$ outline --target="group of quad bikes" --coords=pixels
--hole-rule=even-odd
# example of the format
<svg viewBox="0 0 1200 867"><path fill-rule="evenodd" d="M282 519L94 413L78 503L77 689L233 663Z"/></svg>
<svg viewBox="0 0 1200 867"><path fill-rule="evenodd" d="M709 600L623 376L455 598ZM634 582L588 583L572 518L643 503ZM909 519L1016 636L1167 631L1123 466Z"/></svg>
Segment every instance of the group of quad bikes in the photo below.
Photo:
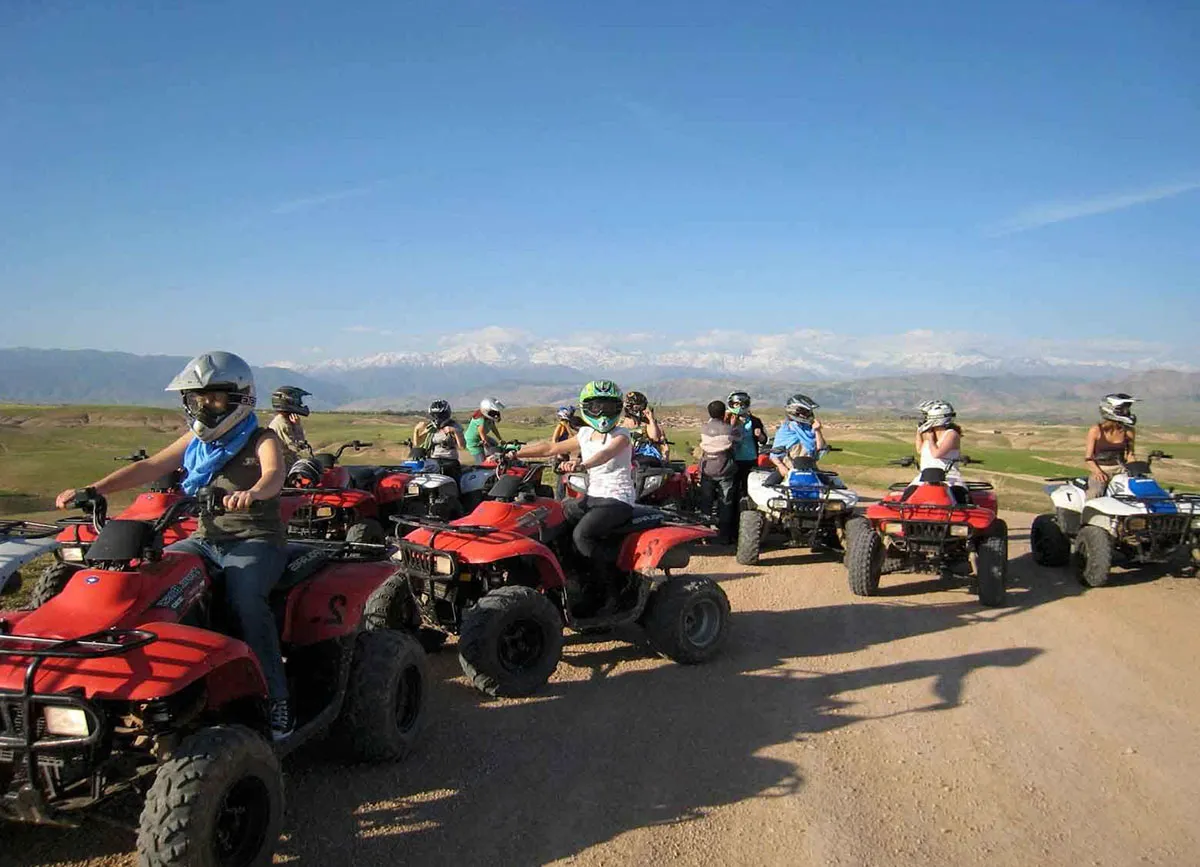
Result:
<svg viewBox="0 0 1200 867"><path fill-rule="evenodd" d="M102 498L87 490L75 502L82 515L50 525L11 521L0 533L58 536L57 561L35 585L28 610L0 613L0 817L46 823L71 821L72 813L131 790L144 800L137 841L142 862L153 865L238 865L268 862L282 823L283 791L280 758L305 743L325 737L354 762L402 759L423 726L427 687L425 654L456 634L461 668L474 686L492 696L529 695L547 682L561 658L564 628L586 633L637 624L655 651L681 664L701 663L715 656L727 631L730 604L711 579L673 574L689 563L689 546L715 534L696 513L699 470L680 461L636 469L640 505L608 541L617 579L603 617L577 606L575 577L590 567L573 549L562 503L542 480L546 464L520 462L504 452L454 479L423 458L392 466L341 466L341 453L371 445L356 441L296 463L281 500L289 531L289 563L272 596L298 726L284 741L270 740L265 681L252 651L229 633L216 575L194 555L165 552L163 547L195 530L197 515L219 512L223 492L204 490L187 497L172 478L162 479L114 519ZM1005 603L1008 533L989 483L948 479L944 470L928 469L863 509L839 476L802 457L783 479L764 453L750 475L739 518L738 563L753 564L766 544L780 542L843 556L853 593L873 596L884 573L923 572L973 584L983 605ZM1116 554L1134 563L1200 559L1200 497L1164 491L1149 474L1155 451L1146 462L1128 463L1101 498L1085 499L1086 479L1049 479L1054 512L1037 517L1031 529L1032 556L1041 565L1066 566L1072 559L1084 584L1103 585ZM562 480L566 498L586 493L586 476L571 474Z"/></svg>
<svg viewBox="0 0 1200 867"><path fill-rule="evenodd" d="M198 556L163 550L195 530L199 516L219 514L226 491L205 488L188 497L173 478L161 479L114 518L103 498L88 488L73 503L81 514L52 524L0 523L0 536L57 536L56 562L40 576L25 610L0 612L0 819L69 825L81 811L130 792L142 802L137 838L140 862L151 865L241 865L269 863L280 833L283 813L282 757L309 742L324 738L350 761L395 761L403 758L423 727L428 688L425 655L455 633L462 668L475 687L492 696L528 695L546 683L560 662L565 628L586 632L637 624L653 650L681 664L701 663L715 656L726 633L730 608L723 590L711 579L676 575L689 561L687 544L713 535L712 530L679 514L644 506L609 537L615 582L603 617L579 608L574 577L590 566L574 552L562 504L541 480L545 464L523 464L504 454L453 479L439 473L437 463L420 459L389 467L341 467L341 453L371 445L356 441L296 462L280 500L289 535L287 567L271 595L297 726L282 740L270 736L267 689L257 658L232 632L219 587L223 578Z"/></svg>

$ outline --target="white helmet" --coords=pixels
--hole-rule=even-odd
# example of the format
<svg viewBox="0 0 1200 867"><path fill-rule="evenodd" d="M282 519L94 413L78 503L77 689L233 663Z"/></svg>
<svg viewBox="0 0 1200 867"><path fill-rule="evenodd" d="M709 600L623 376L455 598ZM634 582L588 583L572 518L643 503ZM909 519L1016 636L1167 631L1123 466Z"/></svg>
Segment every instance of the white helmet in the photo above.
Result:
<svg viewBox="0 0 1200 867"><path fill-rule="evenodd" d="M949 402L941 400L927 400L918 406L918 410L923 414L918 427L918 432L924 432L936 428L944 427L952 423L957 414Z"/></svg>
<svg viewBox="0 0 1200 867"><path fill-rule="evenodd" d="M785 412L788 418L805 423L811 422L814 417L814 410L820 407L813 399L804 394L796 393L789 398L785 405Z"/></svg>
<svg viewBox="0 0 1200 867"><path fill-rule="evenodd" d="M165 390L180 392L186 414L191 420L191 430L200 441L209 442L219 439L252 414L256 401L253 373L250 367L241 357L227 352L217 351L202 354L189 361L182 371L169 383ZM225 407L215 410L200 395L219 391L228 395Z"/></svg>
<svg viewBox="0 0 1200 867"><path fill-rule="evenodd" d="M486 417L498 422L501 420L501 412L505 409L505 405L498 398L492 397L488 397L481 401L479 407L481 413Z"/></svg>
<svg viewBox="0 0 1200 867"><path fill-rule="evenodd" d="M1132 404L1139 400L1127 394L1121 393L1113 393L1105 396L1099 407L1101 417L1131 427L1136 425L1136 416L1132 411Z"/></svg>

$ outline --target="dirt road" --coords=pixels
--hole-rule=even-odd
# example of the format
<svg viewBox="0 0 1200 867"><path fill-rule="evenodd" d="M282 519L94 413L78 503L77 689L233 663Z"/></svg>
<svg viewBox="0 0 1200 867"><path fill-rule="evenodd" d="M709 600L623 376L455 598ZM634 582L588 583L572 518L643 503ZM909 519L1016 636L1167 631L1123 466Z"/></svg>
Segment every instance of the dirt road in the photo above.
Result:
<svg viewBox="0 0 1200 867"><path fill-rule="evenodd" d="M786 551L772 552L758 568L738 568L730 557L697 558L690 571L707 571L723 581L736 615L726 655L707 667L685 668L652 658L631 644L573 637L554 683L538 698L489 703L463 685L453 652L436 655L432 721L417 755L398 767L345 769L313 752L288 763L289 816L279 861L300 864L603 865L1048 864L1200 864L1200 581L1128 574L1115 586L1083 593L1068 574L1036 567L1028 556L1028 515L1007 514L1013 533L1010 608L984 610L964 591L944 591L918 576L886 576L883 596L867 600L850 597L841 565ZM132 835L93 821L75 833L0 825L0 862L10 863L131 864Z"/></svg>

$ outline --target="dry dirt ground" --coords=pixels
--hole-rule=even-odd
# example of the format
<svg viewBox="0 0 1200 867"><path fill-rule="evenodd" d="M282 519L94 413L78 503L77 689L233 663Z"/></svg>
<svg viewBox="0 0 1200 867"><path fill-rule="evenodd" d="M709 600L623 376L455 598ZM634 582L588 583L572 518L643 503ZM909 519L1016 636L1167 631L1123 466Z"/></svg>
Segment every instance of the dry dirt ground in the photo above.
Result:
<svg viewBox="0 0 1200 867"><path fill-rule="evenodd" d="M1110 587L1084 592L1067 573L1035 567L1028 554L1028 515L1007 514L1013 529L1010 608L986 611L964 590L943 590L919 576L889 576L879 598L852 598L841 565L789 551L771 552L759 567L739 568L729 556L696 558L691 570L720 578L736 612L728 648L715 664L687 669L653 658L629 642L572 637L555 681L538 698L489 702L464 686L452 651L436 655L429 727L416 754L400 766L343 768L314 750L288 762L289 812L278 861L303 864L600 865L1049 864L1053 865L1200 864L1200 581L1129 572ZM77 832L0 825L0 861L6 864L133 864L131 834L92 820Z"/></svg>

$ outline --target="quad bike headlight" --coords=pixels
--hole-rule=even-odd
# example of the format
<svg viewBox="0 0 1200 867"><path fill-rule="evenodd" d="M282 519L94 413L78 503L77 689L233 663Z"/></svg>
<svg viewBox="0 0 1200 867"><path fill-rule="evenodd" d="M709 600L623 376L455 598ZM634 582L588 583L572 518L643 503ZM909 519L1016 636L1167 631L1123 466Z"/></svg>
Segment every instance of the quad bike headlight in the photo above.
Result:
<svg viewBox="0 0 1200 867"><path fill-rule="evenodd" d="M408 495L413 496L419 495L421 490L420 484L416 482L410 482L407 486L406 491Z"/></svg>
<svg viewBox="0 0 1200 867"><path fill-rule="evenodd" d="M954 524L949 527L949 532L950 536L964 538L970 536L971 529L969 525L965 524Z"/></svg>
<svg viewBox="0 0 1200 867"><path fill-rule="evenodd" d="M567 480L568 486L573 490L580 493L586 493L587 487L586 475L582 474L569 474Z"/></svg>
<svg viewBox="0 0 1200 867"><path fill-rule="evenodd" d="M882 525L882 532L887 535L903 535L903 522L887 522Z"/></svg>
<svg viewBox="0 0 1200 867"><path fill-rule="evenodd" d="M454 561L452 557L448 555L440 554L433 557L433 567L434 573L438 575L449 576L454 574Z"/></svg>
<svg viewBox="0 0 1200 867"><path fill-rule="evenodd" d="M843 510L844 506L843 502L839 500L830 500L826 502L824 509L827 512L835 512Z"/></svg>
<svg viewBox="0 0 1200 867"><path fill-rule="evenodd" d="M1144 531L1148 525L1148 520L1144 517L1136 516L1125 519L1124 526L1125 531L1133 533Z"/></svg>
<svg viewBox="0 0 1200 867"><path fill-rule="evenodd" d="M60 548L60 556L64 562L81 563L84 559L84 550L82 546L64 546Z"/></svg>
<svg viewBox="0 0 1200 867"><path fill-rule="evenodd" d="M315 517L320 518L331 518L334 514L334 508L330 506L322 506L315 509Z"/></svg>
<svg viewBox="0 0 1200 867"><path fill-rule="evenodd" d="M647 477L646 476L643 486L643 493L646 494L650 493L661 487L664 477L661 475L652 475Z"/></svg>
<svg viewBox="0 0 1200 867"><path fill-rule="evenodd" d="M788 508L789 502L787 498L771 498L768 502L768 508L777 511L783 511Z"/></svg>
<svg viewBox="0 0 1200 867"><path fill-rule="evenodd" d="M85 737L90 733L87 715L82 709L69 707L47 706L42 710L47 732L52 735L66 737Z"/></svg>

